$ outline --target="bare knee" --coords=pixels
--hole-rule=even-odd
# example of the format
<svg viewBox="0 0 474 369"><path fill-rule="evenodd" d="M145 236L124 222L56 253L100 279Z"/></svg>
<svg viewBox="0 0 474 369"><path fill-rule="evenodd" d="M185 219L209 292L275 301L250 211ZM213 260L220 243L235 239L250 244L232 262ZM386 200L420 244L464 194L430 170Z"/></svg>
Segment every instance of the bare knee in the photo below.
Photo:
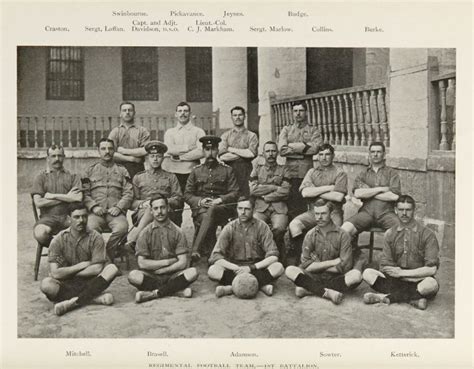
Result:
<svg viewBox="0 0 474 369"><path fill-rule="evenodd" d="M373 285L378 277L384 277L383 273L377 270L369 268L366 268L362 274L362 279L370 285Z"/></svg>
<svg viewBox="0 0 474 369"><path fill-rule="evenodd" d="M135 286L139 286L143 283L144 275L141 271L137 270L132 270L128 275L128 279L129 283Z"/></svg>
<svg viewBox="0 0 474 369"><path fill-rule="evenodd" d="M33 232L34 236L35 239L41 244L47 244L51 238L51 234L52 230L50 227L45 225L40 224L35 227Z"/></svg>
<svg viewBox="0 0 474 369"><path fill-rule="evenodd" d="M212 265L208 270L208 276L211 280L215 280L217 281L221 280L222 276L223 276L224 270L223 268L217 265Z"/></svg>
<svg viewBox="0 0 474 369"><path fill-rule="evenodd" d="M341 229L345 231L347 233L352 237L353 236L357 233L357 230L353 224L349 222L344 222L341 227Z"/></svg>
<svg viewBox="0 0 474 369"><path fill-rule="evenodd" d="M41 292L45 294L47 296L51 298L54 298L57 294L59 290L59 286L58 282L54 279L50 277L47 277L41 281L40 288Z"/></svg>
<svg viewBox="0 0 474 369"><path fill-rule="evenodd" d="M285 275L291 280L294 282L298 276L300 274L304 272L298 267L294 266L288 266L285 271Z"/></svg>
<svg viewBox="0 0 474 369"><path fill-rule="evenodd" d="M345 274L345 282L347 286L352 286L361 283L362 279L362 274L359 270L353 269L352 269Z"/></svg>
<svg viewBox="0 0 474 369"><path fill-rule="evenodd" d="M102 271L100 274L105 280L109 281L113 279L117 275L118 271L118 269L116 265L112 264L108 264Z"/></svg>
<svg viewBox="0 0 474 369"><path fill-rule="evenodd" d="M284 272L285 271L283 266L280 262L276 262L272 264L268 267L268 269L269 271L272 276L272 277L277 278L281 276Z"/></svg>
<svg viewBox="0 0 474 369"><path fill-rule="evenodd" d="M187 269L186 269L183 274L187 281L190 282L194 282L198 277L198 272L196 268L192 267Z"/></svg>
<svg viewBox="0 0 474 369"><path fill-rule="evenodd" d="M289 228L290 235L293 237L296 237L302 234L304 229L304 226L302 222L297 219L293 219L295 220L291 221L288 228Z"/></svg>
<svg viewBox="0 0 474 369"><path fill-rule="evenodd" d="M420 282L418 283L417 288L419 293L424 296L432 294L437 293L439 289L439 285L437 281L432 277L427 277Z"/></svg>

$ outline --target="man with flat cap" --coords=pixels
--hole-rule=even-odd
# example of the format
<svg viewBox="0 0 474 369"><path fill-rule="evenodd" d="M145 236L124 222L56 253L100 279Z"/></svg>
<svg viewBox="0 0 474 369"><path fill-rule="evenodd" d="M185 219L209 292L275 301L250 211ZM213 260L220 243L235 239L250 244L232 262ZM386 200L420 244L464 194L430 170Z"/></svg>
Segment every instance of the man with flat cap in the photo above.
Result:
<svg viewBox="0 0 474 369"><path fill-rule="evenodd" d="M239 195L239 188L232 168L227 165L217 161L218 151L218 145L221 139L215 136L205 136L198 140L202 143L205 161L204 163L195 167L188 178L184 195L185 200L191 207L196 234L192 250L192 256L193 260L198 260L201 255L209 256L213 248L216 241L216 232L217 226L226 224L228 219L233 216L235 212L235 205L227 206L225 204L235 203Z"/></svg>
<svg viewBox="0 0 474 369"><path fill-rule="evenodd" d="M131 230L127 238L127 242L128 246L134 249L138 236L145 227L153 221L153 217L150 207L150 200L158 195L166 197L171 210L168 218L180 228L182 221L182 213L174 210L183 208L184 203L182 193L176 175L162 169L162 164L167 148L165 144L159 141L154 140L149 142L144 146L147 153L147 158L149 165L149 169L136 174L133 181L134 200L132 204L132 210L136 210L132 217L133 222L136 227Z"/></svg>

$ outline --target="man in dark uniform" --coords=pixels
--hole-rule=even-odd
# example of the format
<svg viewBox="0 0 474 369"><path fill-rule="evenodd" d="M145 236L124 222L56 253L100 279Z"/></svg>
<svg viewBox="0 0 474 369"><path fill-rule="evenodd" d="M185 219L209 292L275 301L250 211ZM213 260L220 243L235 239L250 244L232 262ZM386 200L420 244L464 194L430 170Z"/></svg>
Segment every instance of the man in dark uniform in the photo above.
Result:
<svg viewBox="0 0 474 369"><path fill-rule="evenodd" d="M407 195L401 195L397 201L395 211L401 223L389 229L385 234L385 239L382 257L380 263L381 270L366 269L363 274L363 278L377 293L365 293L364 302L369 304L382 302L386 304L404 302L408 302L418 309L425 310L427 306L427 299L434 297L439 289L438 281L434 278L439 266L439 244L433 231L414 219L415 205L414 199Z"/></svg>
<svg viewBox="0 0 474 369"><path fill-rule="evenodd" d="M386 230L399 224L399 220L394 211L394 204L401 192L401 187L400 178L396 170L385 165L385 145L381 142L372 142L369 147L369 159L370 165L357 176L354 182L354 196L362 201L363 204L358 213L347 220L341 227L345 231L353 238L354 267L362 271L366 263L365 258L357 247L357 240L356 235L375 226L380 227Z"/></svg>
<svg viewBox="0 0 474 369"><path fill-rule="evenodd" d="M166 197L171 208L169 216L170 220L180 227L182 222L182 213L174 210L183 208L184 202L182 193L176 175L162 169L161 165L164 158L164 154L167 150L167 146L161 142L157 141L150 141L145 145L145 149L148 153L147 157L150 168L146 171L136 174L132 182L133 186L134 198L131 208L137 211L131 216L135 226L129 233L127 239L127 243L133 250L137 239L140 233L147 225L153 221L153 216L151 212L149 200L159 195Z"/></svg>
<svg viewBox="0 0 474 369"><path fill-rule="evenodd" d="M195 167L188 178L184 195L185 201L191 206L196 233L192 251L192 256L193 260L199 260L201 254L208 257L216 241L216 230L218 225L223 225L235 214L235 207L224 205L229 203L233 203L238 199L239 193L238 185L235 177L232 168L227 165L217 161L219 137L213 136L204 136L200 140L203 146L205 161L204 163Z"/></svg>
<svg viewBox="0 0 474 369"><path fill-rule="evenodd" d="M139 290L136 294L135 302L139 303L171 295L180 292L183 297L192 297L192 291L188 286L198 278L198 271L194 268L187 268L189 253L184 234L168 217L169 205L166 197L160 195L150 200L151 209L154 219L153 223L147 225L138 238L136 255L138 256L138 265L140 269L131 271L128 276L129 282Z"/></svg>
<svg viewBox="0 0 474 369"><path fill-rule="evenodd" d="M150 132L144 127L136 125L134 120L135 116L135 107L133 103L129 102L122 102L120 105L120 125L112 129L108 138L112 140L114 143L116 150L114 161L123 165L129 173L130 178L133 178L135 174L144 170L144 166L143 164L146 153L144 147L150 138Z"/></svg>
<svg viewBox="0 0 474 369"><path fill-rule="evenodd" d="M280 133L278 141L278 145L281 156L286 158L286 165L289 170L291 181L291 185L290 194L288 200L288 209L290 220L307 210L306 202L302 197L299 190L304 177L313 164L312 161L312 156L317 153L319 146L323 143L321 135L317 127L309 125L307 119L307 107L305 101L297 101L292 104L292 108L294 120L284 127Z"/></svg>
<svg viewBox="0 0 474 369"><path fill-rule="evenodd" d="M308 201L313 202L320 198L331 201L334 205L334 209L331 213L331 218L334 224L338 227L342 226L343 218L343 205L345 196L347 193L347 174L341 169L333 165L334 153L334 147L329 144L324 144L320 146L317 156L312 158L318 160L313 167L306 174L300 187L300 191L303 197ZM305 235L307 231L317 225L311 206L311 210L299 215L292 220L289 225L289 232L298 263L301 253L301 246Z"/></svg>
<svg viewBox="0 0 474 369"><path fill-rule="evenodd" d="M283 240L284 234L288 225L288 214L287 201L290 188L290 181L287 167L282 165L277 164L278 148L276 142L268 141L263 145L263 155L266 161L261 164L257 163L252 171L250 178L250 193L255 199L255 206L254 217L263 221L271 225L273 236L279 251L281 261L286 264L286 252Z"/></svg>
<svg viewBox="0 0 474 369"><path fill-rule="evenodd" d="M118 270L112 263L104 267L106 256L104 241L101 235L97 232L87 228L88 212L83 203L72 203L69 208L70 227L60 232L51 242L48 259L50 268L50 276L42 280L40 288L50 301L55 302L54 311L55 315L61 315L75 308L91 303L109 305L113 303L113 296L109 293L102 293L110 284L117 274Z"/></svg>
<svg viewBox="0 0 474 369"><path fill-rule="evenodd" d="M89 227L102 233L107 227L111 230L111 234L106 246L107 254L113 263L116 250L120 242L125 239L128 229L128 222L126 216L126 212L130 208L133 198L133 194L132 185L127 170L121 165L114 163L113 159L115 151L114 142L109 139L104 138L99 141L98 148L101 160L97 163L92 165L86 170L83 182L86 186L85 197L84 201L89 211L93 213L89 215Z"/></svg>
<svg viewBox="0 0 474 369"><path fill-rule="evenodd" d="M303 244L300 267L292 266L287 267L285 272L287 277L296 284L295 295L300 298L309 295L314 295L328 299L336 305L342 303L343 293L357 287L362 282L362 276L359 270L352 269L353 265L352 252L349 236L342 230L334 224L331 218L331 213L334 209L334 205L329 201L322 199L317 199L313 206L314 213L317 225L306 234Z"/></svg>
<svg viewBox="0 0 474 369"><path fill-rule="evenodd" d="M279 254L269 227L266 223L253 217L254 207L252 201L244 197L239 199L237 206L238 219L233 220L225 226L220 234L209 261L211 265L208 271L209 278L220 283L216 288L216 297L232 294L232 282L238 273L251 273L256 277L260 290L270 297L273 293L273 287L272 282L280 277L284 271L283 265L278 260Z"/></svg>
<svg viewBox="0 0 474 369"><path fill-rule="evenodd" d="M68 227L68 204L82 201L83 197L81 189L80 177L64 169L63 164L65 156L63 147L54 145L47 149L47 161L48 169L42 172L34 179L32 192L34 201L37 208L40 209L41 215L33 230L34 236L37 241L44 245L49 244L53 235L57 234L59 231Z"/></svg>
<svg viewBox="0 0 474 369"><path fill-rule="evenodd" d="M245 108L238 106L231 108L231 118L235 127L223 133L221 137L222 140L219 146L219 158L233 169L238 183L241 195L248 196L250 192L248 180L252 170L252 160L256 157L258 150L258 138L256 134L245 127Z"/></svg>

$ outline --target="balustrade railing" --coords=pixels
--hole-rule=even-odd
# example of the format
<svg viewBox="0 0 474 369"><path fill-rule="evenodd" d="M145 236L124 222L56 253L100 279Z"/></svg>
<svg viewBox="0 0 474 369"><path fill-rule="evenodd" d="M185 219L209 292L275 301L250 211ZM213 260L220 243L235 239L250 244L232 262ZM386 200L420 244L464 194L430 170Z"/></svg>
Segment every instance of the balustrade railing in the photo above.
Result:
<svg viewBox="0 0 474 369"><path fill-rule="evenodd" d="M103 137L107 137L112 128L120 124L119 117L105 116L70 116L64 115L56 116L18 115L17 136L18 148L39 149L47 148L53 144L59 144L66 148L71 148L86 149L95 148L98 141ZM151 139L163 140L165 131L170 128L176 125L174 116L170 115L150 115L148 116L139 116L135 117L136 124L146 127L151 132ZM218 128L218 111L209 116L192 116L194 124L202 128L209 134L215 134Z"/></svg>
<svg viewBox="0 0 474 369"><path fill-rule="evenodd" d="M437 108L435 133L438 138L437 140L435 149L446 151L455 151L456 145L456 75L454 71L453 73L437 76L431 79L434 89L435 87L437 98Z"/></svg>
<svg viewBox="0 0 474 369"><path fill-rule="evenodd" d="M336 145L359 146L366 146L375 141L382 141L386 146L390 146L389 137L389 121L388 121L386 84L375 84L341 89L283 99L271 98L272 116L272 130L273 138L276 139L284 126L294 122L292 111L292 103L296 101L305 101L307 108L308 123L318 127L323 137L323 141Z"/></svg>

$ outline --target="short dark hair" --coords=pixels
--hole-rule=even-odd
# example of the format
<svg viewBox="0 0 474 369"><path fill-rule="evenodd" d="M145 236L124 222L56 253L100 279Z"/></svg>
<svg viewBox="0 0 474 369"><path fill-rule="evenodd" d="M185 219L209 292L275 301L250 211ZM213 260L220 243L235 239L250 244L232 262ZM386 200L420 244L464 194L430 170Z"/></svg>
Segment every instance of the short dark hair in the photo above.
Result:
<svg viewBox="0 0 474 369"><path fill-rule="evenodd" d="M122 106L125 105L130 105L132 106L134 111L135 111L135 105L131 102L127 101L123 101L123 103L122 101L119 107L119 110L121 110Z"/></svg>
<svg viewBox="0 0 474 369"><path fill-rule="evenodd" d="M239 106L235 106L230 110L231 114L232 114L234 110L241 110L244 114L244 115L246 114L246 110L243 107Z"/></svg>
<svg viewBox="0 0 474 369"><path fill-rule="evenodd" d="M67 208L67 214L70 215L75 211L78 210L82 210L84 209L88 211L86 212L89 212L87 207L86 206L83 202L73 202L69 204Z"/></svg>
<svg viewBox="0 0 474 369"><path fill-rule="evenodd" d="M415 209L416 205L416 204L415 200L410 196L405 194L401 194L403 195L400 195L396 202L396 205L398 205L398 203L406 203L411 204L413 209Z"/></svg>
<svg viewBox="0 0 474 369"><path fill-rule="evenodd" d="M384 153L386 150L384 143L379 141L374 141L376 142L372 142L369 146L369 152L370 150L373 146L381 146L383 150Z"/></svg>
<svg viewBox="0 0 474 369"><path fill-rule="evenodd" d="M168 199L166 196L159 194L149 200L150 207L151 207L154 201L160 200L164 200L165 204L167 205L169 204Z"/></svg>
<svg viewBox="0 0 474 369"><path fill-rule="evenodd" d="M48 157L49 155L50 150L54 150L58 149L62 150L62 151L64 155L64 147L60 145L53 144L49 147L48 147L46 151Z"/></svg>
<svg viewBox="0 0 474 369"><path fill-rule="evenodd" d="M179 103L178 103L175 110L177 111L177 108L182 106L186 106L190 109L188 110L191 111L191 106L189 105L190 104L184 101L183 101Z"/></svg>
<svg viewBox="0 0 474 369"><path fill-rule="evenodd" d="M321 145L318 150L318 153L322 151L328 150L333 154L335 153L335 149L332 145L328 143L325 143Z"/></svg>
<svg viewBox="0 0 474 369"><path fill-rule="evenodd" d="M269 140L270 141L266 141L263 145L263 150L265 150L265 146L268 145L275 145L277 148L278 150L278 146L276 142Z"/></svg>
<svg viewBox="0 0 474 369"><path fill-rule="evenodd" d="M302 100L297 100L299 101L296 101L291 104L292 108L295 106L301 105L304 109L306 111L307 111L307 107L306 102Z"/></svg>
<svg viewBox="0 0 474 369"><path fill-rule="evenodd" d="M112 143L112 144L115 149L115 142L112 140L108 138L104 137L99 140L97 144L97 148L99 148L101 143L103 142L107 142Z"/></svg>
<svg viewBox="0 0 474 369"><path fill-rule="evenodd" d="M253 197L245 196L240 196L237 201L237 203L244 201L249 201L252 207L253 209L255 205L255 199Z"/></svg>
<svg viewBox="0 0 474 369"><path fill-rule="evenodd" d="M313 207L318 207L327 206L330 212L332 212L333 211L335 207L333 203L331 201L324 199L320 198L313 202Z"/></svg>

